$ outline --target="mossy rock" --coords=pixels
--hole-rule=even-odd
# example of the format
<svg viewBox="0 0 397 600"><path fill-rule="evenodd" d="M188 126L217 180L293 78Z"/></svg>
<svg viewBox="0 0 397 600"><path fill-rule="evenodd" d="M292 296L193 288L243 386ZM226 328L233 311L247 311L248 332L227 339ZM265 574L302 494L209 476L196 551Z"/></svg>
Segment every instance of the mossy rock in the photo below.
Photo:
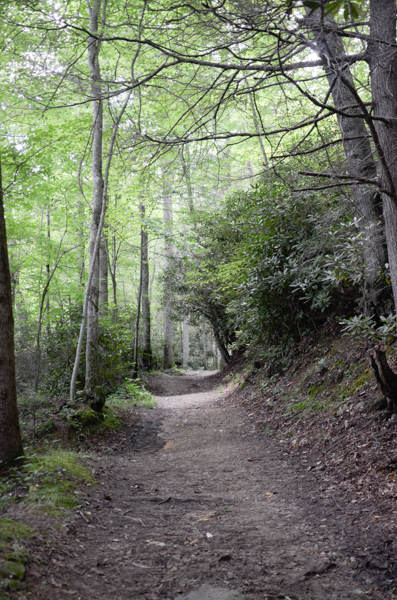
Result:
<svg viewBox="0 0 397 600"><path fill-rule="evenodd" d="M99 425L103 422L104 418L103 414L96 412L89 407L78 410L75 414L68 418L68 420L72 427L75 431L79 431L82 429Z"/></svg>

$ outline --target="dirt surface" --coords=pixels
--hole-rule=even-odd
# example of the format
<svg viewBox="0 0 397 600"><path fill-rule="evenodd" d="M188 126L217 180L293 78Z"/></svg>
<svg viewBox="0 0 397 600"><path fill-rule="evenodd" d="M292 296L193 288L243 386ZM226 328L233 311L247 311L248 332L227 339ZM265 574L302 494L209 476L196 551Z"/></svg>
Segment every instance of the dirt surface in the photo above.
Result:
<svg viewBox="0 0 397 600"><path fill-rule="evenodd" d="M84 600L127 600L245 598L253 600L341 600L359 598L386 600L396 597L397 575L393 557L396 547L394 521L385 528L383 517L370 502L350 503L351 495L329 480L324 484L317 474L298 464L269 438L259 434L251 414L231 399L227 388L220 390L218 378L192 375L186 377L158 376L151 387L166 394L158 398L158 407L152 411L139 410L139 420L131 419L130 427L93 456L92 464L100 483L98 488L88 488L83 503L86 508L69 515L62 531L48 528L46 539L34 549L35 558L29 569L27 583L33 597L42 600L56 600L68 597Z"/></svg>

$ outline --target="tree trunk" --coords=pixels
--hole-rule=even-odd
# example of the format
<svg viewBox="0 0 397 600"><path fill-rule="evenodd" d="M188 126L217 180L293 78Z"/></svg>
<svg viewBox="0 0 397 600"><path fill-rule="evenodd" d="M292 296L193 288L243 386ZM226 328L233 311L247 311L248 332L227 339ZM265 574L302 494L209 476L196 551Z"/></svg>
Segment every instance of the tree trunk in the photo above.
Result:
<svg viewBox="0 0 397 600"><path fill-rule="evenodd" d="M106 233L103 230L99 252L99 275L100 279L99 288L99 308L101 316L106 316L108 309L108 245Z"/></svg>
<svg viewBox="0 0 397 600"><path fill-rule="evenodd" d="M252 92L248 92L249 99L253 120L259 143L263 159L264 168L268 168L268 161L261 134L261 129L259 123L258 116L254 99ZM248 82L246 79L247 85L248 87Z"/></svg>
<svg viewBox="0 0 397 600"><path fill-rule="evenodd" d="M149 291L149 267L148 244L148 233L145 227L144 219L145 217L145 206L141 203L140 208L142 225L141 226L141 270L142 292L142 313L143 335L143 346L142 350L143 354L142 358L143 368L149 370L152 368L151 328L150 306Z"/></svg>
<svg viewBox="0 0 397 600"><path fill-rule="evenodd" d="M190 346L189 339L189 325L186 319L185 318L183 322L182 335L182 344L183 364L183 368L187 368L189 361Z"/></svg>
<svg viewBox="0 0 397 600"><path fill-rule="evenodd" d="M375 141L378 153L378 176L381 189L386 189L388 193L382 193L383 206L388 255L395 306L397 308L397 165L397 63L396 40L396 0L370 0L370 40L368 44L368 51L371 79L373 117L385 119L373 121L376 132Z"/></svg>
<svg viewBox="0 0 397 600"><path fill-rule="evenodd" d="M370 364L374 373L377 382L380 389L387 401L387 406L391 412L397 412L397 376L391 369L388 364L385 352L379 349L371 349L368 354Z"/></svg>
<svg viewBox="0 0 397 600"><path fill-rule="evenodd" d="M49 343L50 335L50 299L49 294L47 291L46 306L46 330L47 344ZM48 253L50 255L50 241L51 237L50 220L50 212L48 208L47 213L47 237L49 242ZM48 255L48 262L46 266L47 282L50 277L50 266L49 261L50 259Z"/></svg>
<svg viewBox="0 0 397 600"><path fill-rule="evenodd" d="M185 149L186 159L182 154L183 168L183 174L186 182L188 201L189 212L192 214L194 213L194 209L193 190L191 179L191 162L189 146L187 143Z"/></svg>
<svg viewBox="0 0 397 600"><path fill-rule="evenodd" d="M21 439L17 404L14 347L14 326L12 308L12 301L11 282L8 255L1 175L1 164L0 166L0 468L8 467L19 457L23 456L23 451Z"/></svg>
<svg viewBox="0 0 397 600"><path fill-rule="evenodd" d="M109 252L108 254L109 268L112 283L113 303L112 321L116 324L118 316L117 303L117 285L116 274L117 256L116 237L115 232L112 237L112 262L110 262ZM117 207L117 195L115 195L115 207Z"/></svg>
<svg viewBox="0 0 397 600"><path fill-rule="evenodd" d="M203 358L203 362L204 370L208 370L207 359L207 351L206 340L205 323L203 317L201 319L201 324L202 342Z"/></svg>
<svg viewBox="0 0 397 600"><path fill-rule="evenodd" d="M215 339L214 341L214 370L218 370L218 350L217 345Z"/></svg>
<svg viewBox="0 0 397 600"><path fill-rule="evenodd" d="M78 278L79 286L84 286L85 274L85 249L84 244L85 244L84 221L84 206L83 202L80 198L78 204L78 210L79 220L77 233L78 245L79 267L79 274Z"/></svg>
<svg viewBox="0 0 397 600"><path fill-rule="evenodd" d="M315 10L308 19L309 26L316 35L316 43L330 87L335 108L353 116L336 115L342 138L349 174L354 177L372 179L376 179L377 167L373 157L368 134L363 118L354 118L354 114L362 114L362 107L358 106L360 100L356 91L355 84L350 69L346 66L347 62L342 39L336 32L337 26L333 19L329 17L325 18L326 33L324 33L321 21L321 10ZM359 219L360 227L365 240L364 244L365 278L369 288L373 288L379 276L380 268L384 265L386 260L383 244L384 238L383 229L379 222L380 218L380 209L377 201L378 195L374 186L360 184L353 186L353 192L356 214ZM367 299L369 304L377 302L373 296Z"/></svg>
<svg viewBox="0 0 397 600"><path fill-rule="evenodd" d="M85 391L87 399L97 404L98 368L98 321L99 313L98 309L99 295L99 257L94 255L95 244L99 225L103 199L102 150L103 108L101 93L99 59L100 41L90 36L88 46L88 58L91 80L91 93L93 100L93 125L92 148L92 167L93 189L92 214L90 233L90 243L89 247L90 257L90 267L93 273L89 294L87 317L86 362L86 368ZM90 12L90 32L98 34L98 23L102 0L94 0Z"/></svg>
<svg viewBox="0 0 397 600"><path fill-rule="evenodd" d="M139 336L140 314L141 307L142 289L142 255L140 261L140 267L139 282L137 298L137 306L135 323L134 338L133 363L134 367L133 374L133 378L136 379L138 375L138 352Z"/></svg>
<svg viewBox="0 0 397 600"><path fill-rule="evenodd" d="M163 167L163 217L165 236L164 252L165 256L165 268L166 272L171 267L174 247L173 240L173 215L172 192L168 174ZM164 356L163 360L165 369L172 367L174 362L173 351L173 322L172 317L173 295L169 288L166 292L164 311Z"/></svg>
<svg viewBox="0 0 397 600"><path fill-rule="evenodd" d="M227 349L218 336L214 330L214 335L216 344L220 353L222 361L227 365L231 362L231 358Z"/></svg>

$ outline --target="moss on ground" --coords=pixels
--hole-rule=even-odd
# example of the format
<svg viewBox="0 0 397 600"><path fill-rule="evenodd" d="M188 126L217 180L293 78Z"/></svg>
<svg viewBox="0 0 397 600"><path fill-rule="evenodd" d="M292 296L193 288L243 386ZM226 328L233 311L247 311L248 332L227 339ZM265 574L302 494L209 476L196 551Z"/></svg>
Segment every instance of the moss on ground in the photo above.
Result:
<svg viewBox="0 0 397 600"><path fill-rule="evenodd" d="M364 387L369 383L373 376L371 369L367 368L359 373L359 375L349 382L344 384L339 395L340 400L343 400L358 393Z"/></svg>
<svg viewBox="0 0 397 600"><path fill-rule="evenodd" d="M32 529L23 524L3 517L0 521L0 600L4 600L9 597L6 591L19 590L24 587L23 580L25 575L26 567L29 562L29 555L22 543L24 539L30 538L34 533Z"/></svg>
<svg viewBox="0 0 397 600"><path fill-rule="evenodd" d="M28 504L44 512L55 515L61 514L61 508L72 509L80 504L78 486L82 484L95 484L95 478L87 467L83 464L81 456L74 452L64 450L62 451L53 451L45 454L37 455L28 458L22 470L22 477L28 485L28 493L25 500Z"/></svg>

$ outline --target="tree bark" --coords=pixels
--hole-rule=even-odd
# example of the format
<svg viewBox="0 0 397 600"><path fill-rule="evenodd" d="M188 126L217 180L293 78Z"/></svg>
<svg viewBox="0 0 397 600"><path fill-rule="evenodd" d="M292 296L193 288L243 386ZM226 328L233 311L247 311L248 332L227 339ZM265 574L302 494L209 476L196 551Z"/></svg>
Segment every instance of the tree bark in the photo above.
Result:
<svg viewBox="0 0 397 600"><path fill-rule="evenodd" d="M231 357L227 349L218 336L214 330L214 335L216 344L219 351L222 359L223 361L226 365L230 363L231 361Z"/></svg>
<svg viewBox="0 0 397 600"><path fill-rule="evenodd" d="M308 17L308 24L316 36L316 42L332 94L335 108L353 116L336 115L342 138L349 174L360 178L375 179L377 172L376 162L373 157L368 133L363 118L354 118L354 115L362 113L362 109L358 104L359 99L351 72L347 64L346 56L341 37L336 34L337 25L332 18L326 17L324 23L328 29L324 32L321 20L321 12L318 8ZM360 184L353 186L353 192L356 214L359 219L360 228L365 240L364 244L365 278L369 287L373 288L379 276L380 269L385 263L386 259L383 244L384 238L383 229L380 223L380 207L377 201L378 195L374 186ZM376 302L376 297L368 302Z"/></svg>
<svg viewBox="0 0 397 600"><path fill-rule="evenodd" d="M135 324L134 335L133 363L134 367L133 374L133 378L136 379L138 375L138 356L139 336L140 314L141 307L142 287L142 255L140 261L140 267L139 282L137 298L137 304Z"/></svg>
<svg viewBox="0 0 397 600"><path fill-rule="evenodd" d="M182 344L183 364L183 368L187 368L189 361L190 348L189 331L189 325L187 319L184 319L182 329Z"/></svg>
<svg viewBox="0 0 397 600"><path fill-rule="evenodd" d="M259 121L254 99L252 92L248 92L249 99L253 120L259 143L263 159L264 168L268 168L268 161L261 134L261 129L259 125ZM248 87L248 81L247 84Z"/></svg>
<svg viewBox="0 0 397 600"><path fill-rule="evenodd" d="M190 214L194 214L194 208L193 189L191 179L191 160L189 147L188 143L185 148L186 158L182 155L183 174L186 182L188 202L188 205Z"/></svg>
<svg viewBox="0 0 397 600"><path fill-rule="evenodd" d="M142 358L143 368L149 370L152 368L151 326L149 290L149 268L148 245L148 233L145 227L144 219L145 217L145 207L142 203L140 206L141 220L141 272L142 294L142 317L143 331Z"/></svg>
<svg viewBox="0 0 397 600"><path fill-rule="evenodd" d="M118 318L117 299L117 286L116 273L117 257L116 236L113 232L112 241L112 261L110 261L110 257L108 252L108 261L109 271L111 278L112 283L113 303L112 319L115 324ZM117 195L115 195L115 207L117 207Z"/></svg>
<svg viewBox="0 0 397 600"><path fill-rule="evenodd" d="M206 340L205 323L203 317L201 319L201 328L202 340L203 360L203 364L204 370L208 370L207 359L207 349Z"/></svg>
<svg viewBox="0 0 397 600"><path fill-rule="evenodd" d="M17 458L23 456L23 451L20 430L17 403L14 348L14 325L12 307L12 300L11 281L9 264L2 188L1 169L0 164L0 468L11 466Z"/></svg>
<svg viewBox="0 0 397 600"><path fill-rule="evenodd" d="M84 205L81 197L78 202L78 210L79 220L77 233L78 245L79 267L79 271L78 280L79 286L84 286L85 274L85 247L84 216Z"/></svg>
<svg viewBox="0 0 397 600"><path fill-rule="evenodd" d="M174 247L173 240L173 213L172 192L168 174L167 175L165 167L163 167L163 192L162 196L163 202L163 219L165 235L164 253L165 255L165 269L167 270L171 267ZM172 315L173 295L169 288L166 292L164 311L164 349L163 360L165 369L172 367L174 362L173 351L173 324Z"/></svg>
<svg viewBox="0 0 397 600"><path fill-rule="evenodd" d="M106 233L103 230L99 252L99 306L100 316L106 316L108 311L108 245Z"/></svg>
<svg viewBox="0 0 397 600"><path fill-rule="evenodd" d="M377 382L380 389L387 401L387 405L391 413L392 412L397 412L397 375L393 372L388 364L385 352L379 349L371 349L368 354L370 364L374 373Z"/></svg>
<svg viewBox="0 0 397 600"><path fill-rule="evenodd" d="M100 43L96 38L90 36L88 44L88 61L91 79L91 93L93 100L92 170L93 186L92 214L91 221L89 250L90 254L90 267L92 271L92 277L88 300L87 315L86 362L85 394L88 400L95 400L96 390L98 383L98 321L99 313L98 309L99 297L99 257L94 255L95 246L100 220L103 198L102 149L103 109L101 94L99 57ZM94 0L90 10L90 31L94 34L98 34L98 24L102 0Z"/></svg>
<svg viewBox="0 0 397 600"><path fill-rule="evenodd" d="M378 153L378 176L381 189L388 190L388 194L382 192L383 207L388 254L388 259L395 305L397 309L397 161L397 62L396 39L396 0L370 0L370 40L368 44L368 52L370 69L373 113L374 117L384 119L374 121L377 139L375 139Z"/></svg>

